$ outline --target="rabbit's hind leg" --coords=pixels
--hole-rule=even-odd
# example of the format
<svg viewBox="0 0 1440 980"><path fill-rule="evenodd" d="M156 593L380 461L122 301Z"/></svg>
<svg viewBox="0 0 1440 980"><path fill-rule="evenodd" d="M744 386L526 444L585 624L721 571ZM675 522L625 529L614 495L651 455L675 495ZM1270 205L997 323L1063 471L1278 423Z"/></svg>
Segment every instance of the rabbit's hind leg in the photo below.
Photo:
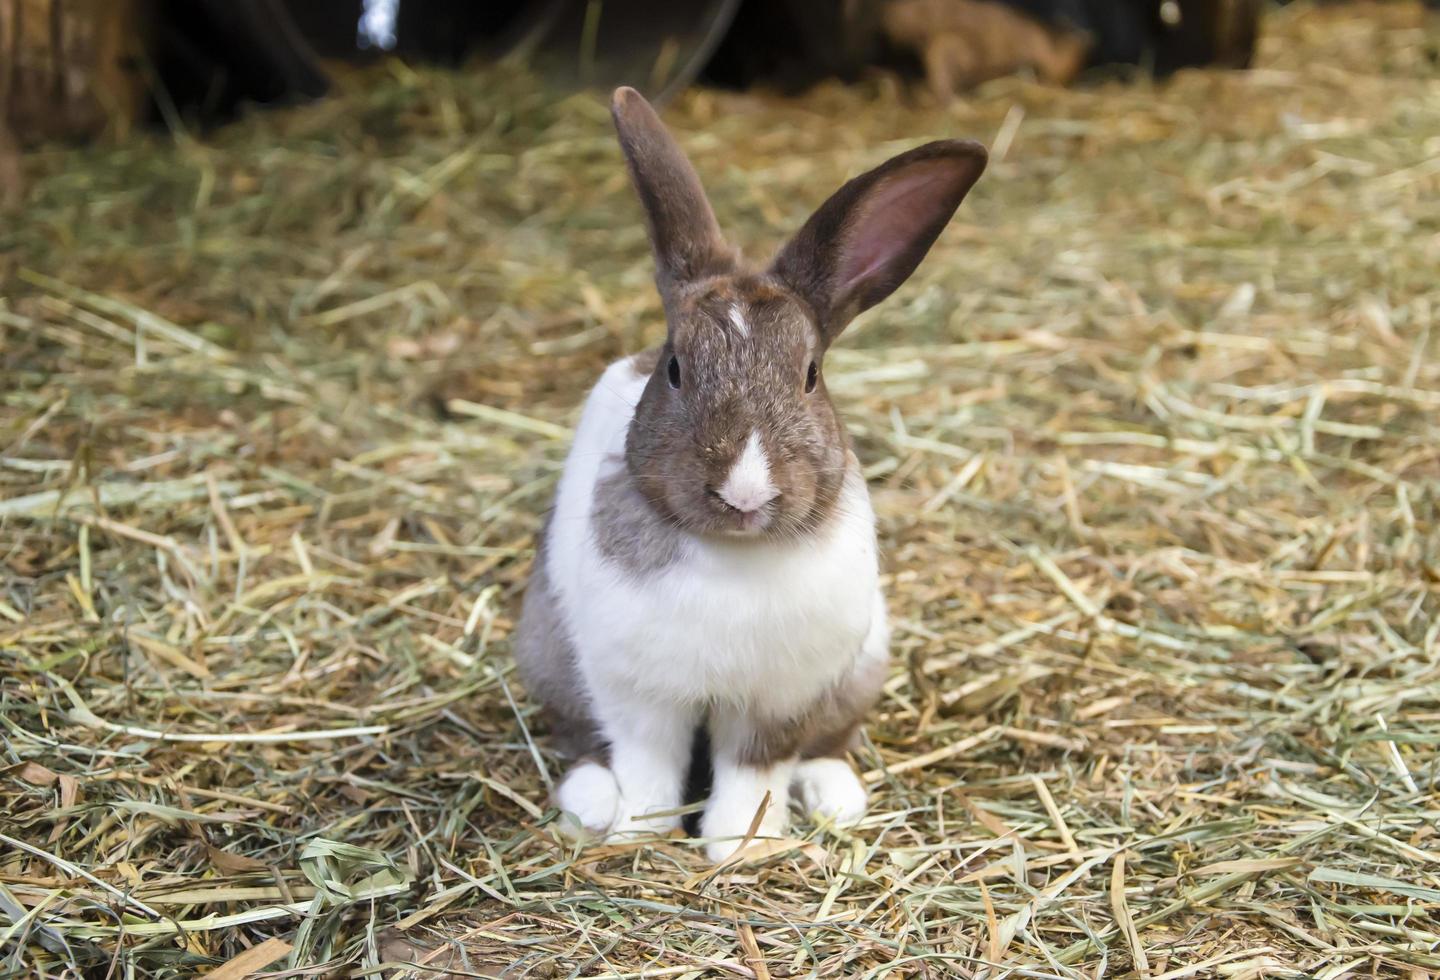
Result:
<svg viewBox="0 0 1440 980"><path fill-rule="evenodd" d="M531 697L542 705L542 712L563 755L579 760L555 788L554 803L570 815L587 834L605 834L616 819L620 796L615 779L606 764L609 752L584 689L570 634L547 573L545 563L547 528L540 536L540 543L513 642L513 654L521 677Z"/></svg>
<svg viewBox="0 0 1440 980"><path fill-rule="evenodd" d="M794 787L804 813L843 824L855 822L865 813L868 797L867 789L844 756L856 745L865 714L877 699L888 671L889 632L883 596L877 593L874 600L874 617L854 670L831 694L826 710L815 713L824 722L811 727L801 748L801 761L795 770Z"/></svg>

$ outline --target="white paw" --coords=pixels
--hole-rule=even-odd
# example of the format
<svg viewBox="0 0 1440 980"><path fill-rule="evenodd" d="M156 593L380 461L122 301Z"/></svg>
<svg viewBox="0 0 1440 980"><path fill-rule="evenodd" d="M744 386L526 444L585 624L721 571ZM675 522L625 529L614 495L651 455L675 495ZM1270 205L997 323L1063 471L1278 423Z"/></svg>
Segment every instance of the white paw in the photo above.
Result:
<svg viewBox="0 0 1440 980"><path fill-rule="evenodd" d="M754 820L760 801L753 796L713 796L706 808L701 825L702 836L716 839L706 845L706 855L712 861L718 863L730 857L741 845ZM785 833L788 821L787 804L783 797L777 801L772 797L755 833L755 839L783 837Z"/></svg>
<svg viewBox="0 0 1440 980"><path fill-rule="evenodd" d="M867 791L860 779L845 760L832 758L818 758L802 762L796 771L795 786L804 810L808 815L828 818L838 824L854 823L864 814L867 804Z"/></svg>
<svg viewBox="0 0 1440 980"><path fill-rule="evenodd" d="M710 861L718 864L731 857L744 844L744 837L749 828L748 822L745 826L732 832L722 834L718 831L705 832L704 836L719 838L705 845L705 853ZM787 826L785 822L773 822L763 821L750 843L764 839L777 839L785 836Z"/></svg>
<svg viewBox="0 0 1440 980"><path fill-rule="evenodd" d="M557 805L570 816L579 827L589 834L598 835L605 833L615 823L620 801L619 789L611 770L595 762L585 762L576 766L563 778L555 793Z"/></svg>

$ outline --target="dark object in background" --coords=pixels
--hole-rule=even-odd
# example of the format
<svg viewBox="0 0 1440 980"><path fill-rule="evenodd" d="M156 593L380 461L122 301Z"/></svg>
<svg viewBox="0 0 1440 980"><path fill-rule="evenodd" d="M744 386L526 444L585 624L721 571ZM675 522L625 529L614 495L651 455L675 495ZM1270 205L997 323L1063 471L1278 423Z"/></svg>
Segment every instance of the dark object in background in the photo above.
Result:
<svg viewBox="0 0 1440 980"><path fill-rule="evenodd" d="M1152 71L1161 78L1185 67L1211 65L1240 69L1248 68L1252 64L1259 37L1264 0L1183 0L1178 3L1179 21L1172 25L1164 20L1155 28Z"/></svg>
<svg viewBox="0 0 1440 980"><path fill-rule="evenodd" d="M825 78L855 79L869 66L897 55L880 28L888 0L567 0L400 0L396 21L396 56L457 67L471 56L521 52L537 70L561 85L607 87L627 82L661 102L697 80L738 88L764 83L794 92ZM1189 66L1216 65L1246 69L1254 55L1263 0L995 0L1051 26L1084 31L1094 40L1087 66L1133 65L1163 76ZM329 58L367 58L355 41L364 0L200 0L200 7L286 6L298 40ZM291 85L292 91L311 94L305 86Z"/></svg>
<svg viewBox="0 0 1440 980"><path fill-rule="evenodd" d="M204 125L232 118L245 104L285 104L321 96L329 87L321 56L363 60L374 55L356 43L365 0L0 0L0 122L20 144L36 138L92 137L106 131L123 132L144 113L148 93L169 121ZM457 67L472 55L524 54L539 71L561 85L607 87L626 82L661 100L697 79L741 88L760 82L794 90L828 77L852 79L888 55L880 24L883 0L552 0L398 0L395 54ZM1047 23L1078 27L1094 37L1092 64L1140 64L1162 76L1187 65L1246 66L1253 54L1262 0L1002 0Z"/></svg>
<svg viewBox="0 0 1440 980"><path fill-rule="evenodd" d="M893 53L881 30L884 0L524 0L398 0L393 53L411 60L459 66L471 57L520 53L542 74L561 86L608 88L626 82L659 101L671 97L697 79L738 88L761 82L794 91L831 76L849 80ZM362 61L377 54L356 42L365 0L162 0L162 81L174 101L197 110L202 118L227 118L243 102L273 103L316 96L325 90L318 56ZM1048 24L1085 30L1095 39L1090 65L1140 65L1162 76L1185 66L1211 64L1244 67L1253 54L1262 0L999 0Z"/></svg>
<svg viewBox="0 0 1440 980"><path fill-rule="evenodd" d="M915 57L884 40L880 28L885 0L744 0L734 22L702 77L711 82L737 88L764 82L793 90L828 77L855 78L867 65L878 62L918 70ZM1240 68L1250 65L1258 36L1263 0L996 0L1048 25L1090 33L1093 44L1087 67L1138 66L1164 77L1184 67L1211 65ZM833 40L817 53L811 30Z"/></svg>
<svg viewBox="0 0 1440 980"><path fill-rule="evenodd" d="M1264 0L1004 0L1043 22L1065 23L1090 33L1095 40L1091 66L1135 65L1144 67L1163 78L1182 68L1213 65L1244 69L1253 61Z"/></svg>
<svg viewBox="0 0 1440 980"><path fill-rule="evenodd" d="M359 40L359 26L365 7L364 0L283 0L297 29L321 57L354 60L387 53L414 60L457 68L474 54L499 53L509 50L529 31L552 15L552 11L564 5L564 0L400 0L394 26L395 46L387 51L365 46Z"/></svg>
<svg viewBox="0 0 1440 980"><path fill-rule="evenodd" d="M738 89L762 83L793 92L830 77L853 81L871 64L897 61L881 30L884 0L551 0L399 0L394 53L410 59L457 66L473 55L523 54L538 71L561 85L607 88L624 82L661 102L697 80ZM1214 64L1243 68L1253 55L1263 0L997 0L1047 24L1087 31L1095 41L1088 65L1134 65L1165 75L1185 66ZM364 0L284 0L299 30L316 50L328 57L366 58L355 39Z"/></svg>
<svg viewBox="0 0 1440 980"><path fill-rule="evenodd" d="M316 98L328 91L328 78L307 38L300 32L282 0L160 0L155 12L154 67L159 89L155 96L162 114L174 109L193 122L207 123L230 119L245 103L284 104Z"/></svg>
<svg viewBox="0 0 1440 980"><path fill-rule="evenodd" d="M411 60L457 67L473 56L522 55L539 72L561 86L610 88L624 81L663 101L694 82L730 29L741 0L683 0L661 4L645 0L400 0L394 25L394 47L388 52ZM325 57L364 60L376 52L357 45L357 27L364 9L364 0L285 0L292 18L310 45ZM825 46L826 28L816 24L810 54L817 57Z"/></svg>
<svg viewBox="0 0 1440 980"><path fill-rule="evenodd" d="M742 88L761 82L789 91L798 91L828 77L854 82L868 66L883 58L886 48L881 29L882 4L873 0L741 0L732 23L726 25L714 51L700 75L700 80L725 87Z"/></svg>
<svg viewBox="0 0 1440 980"><path fill-rule="evenodd" d="M689 85L709 62L715 48L730 29L741 0L686 0L661 4L645 0L400 0L396 15L393 54L412 60L457 67L473 56L522 55L540 73L562 87L612 87L624 81L663 101ZM362 61L375 52L357 45L357 26L364 8L363 0L286 0L293 19L310 44L324 56ZM815 37L809 47L818 56L828 35L822 25L813 25Z"/></svg>
<svg viewBox="0 0 1440 980"><path fill-rule="evenodd" d="M721 40L734 31L734 20L742 0L693 0L663 3L641 0L538 0L536 16L517 15L515 25L501 43L510 43L541 74L563 86L610 88L627 83L658 101L665 101L690 85L710 61ZM810 26L823 35L826 27L820 22Z"/></svg>

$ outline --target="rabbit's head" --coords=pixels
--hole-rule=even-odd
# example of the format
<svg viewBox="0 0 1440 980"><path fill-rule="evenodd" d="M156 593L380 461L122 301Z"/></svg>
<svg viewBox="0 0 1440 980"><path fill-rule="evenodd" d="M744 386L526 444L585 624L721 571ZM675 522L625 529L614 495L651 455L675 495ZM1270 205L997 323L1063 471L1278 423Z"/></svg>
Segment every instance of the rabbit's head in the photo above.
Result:
<svg viewBox="0 0 1440 980"><path fill-rule="evenodd" d="M693 533L708 535L791 537L812 533L834 511L846 473L848 441L824 384L824 354L854 316L888 296L914 271L986 165L986 151L975 141L938 141L913 149L846 183L823 204L765 268L749 267L723 239L708 201L691 165L646 100L631 88L615 93L612 110L622 149L647 220L669 332L639 402L627 438L627 464L643 494L669 521Z"/></svg>

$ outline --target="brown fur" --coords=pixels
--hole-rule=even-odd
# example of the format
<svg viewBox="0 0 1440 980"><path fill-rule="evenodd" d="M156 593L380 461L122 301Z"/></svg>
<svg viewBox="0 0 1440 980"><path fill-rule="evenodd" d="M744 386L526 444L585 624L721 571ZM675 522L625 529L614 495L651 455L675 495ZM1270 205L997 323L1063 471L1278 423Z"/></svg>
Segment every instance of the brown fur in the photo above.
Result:
<svg viewBox="0 0 1440 980"><path fill-rule="evenodd" d="M886 663L876 662L843 678L798 714L780 719L737 717L733 711L717 709L712 716L712 733L716 746L748 766L767 767L785 759L798 756L803 759L842 756L852 749L865 715L877 698L886 675Z"/></svg>
<svg viewBox="0 0 1440 980"><path fill-rule="evenodd" d="M549 580L545 564L545 541L548 525L541 532L513 642L516 666L528 692L543 708L562 753L576 759L589 757L605 761L608 750L592 714L571 639Z"/></svg>
<svg viewBox="0 0 1440 980"><path fill-rule="evenodd" d="M622 471L600 481L596 488L592 513L597 546L607 559L634 577L642 578L664 569L678 558L682 543L680 531L649 506L637 489L629 472Z"/></svg>
<svg viewBox="0 0 1440 980"><path fill-rule="evenodd" d="M894 0L883 9L883 24L886 35L896 44L914 49L921 57L931 89L945 101L988 80L1029 70L1045 83L1067 85L1084 68L1092 42L1088 35L1043 24L1005 5L984 0Z"/></svg>
<svg viewBox="0 0 1440 980"><path fill-rule="evenodd" d="M695 535L722 534L741 529L743 518L715 494L752 431L759 433L780 496L766 505L763 533L773 537L799 537L821 526L833 511L842 480L847 439L824 385L823 355L852 317L883 299L911 274L984 168L986 152L976 143L942 140L910 151L847 183L822 206L766 270L749 266L724 240L694 169L644 98L625 88L616 94L612 113L633 182L646 214L669 331L640 400L627 440L627 465L638 489L667 522ZM671 358L677 359L682 383L677 390L668 380ZM810 363L816 363L819 379L813 391L806 391ZM743 333L731 320L737 313L747 325Z"/></svg>

